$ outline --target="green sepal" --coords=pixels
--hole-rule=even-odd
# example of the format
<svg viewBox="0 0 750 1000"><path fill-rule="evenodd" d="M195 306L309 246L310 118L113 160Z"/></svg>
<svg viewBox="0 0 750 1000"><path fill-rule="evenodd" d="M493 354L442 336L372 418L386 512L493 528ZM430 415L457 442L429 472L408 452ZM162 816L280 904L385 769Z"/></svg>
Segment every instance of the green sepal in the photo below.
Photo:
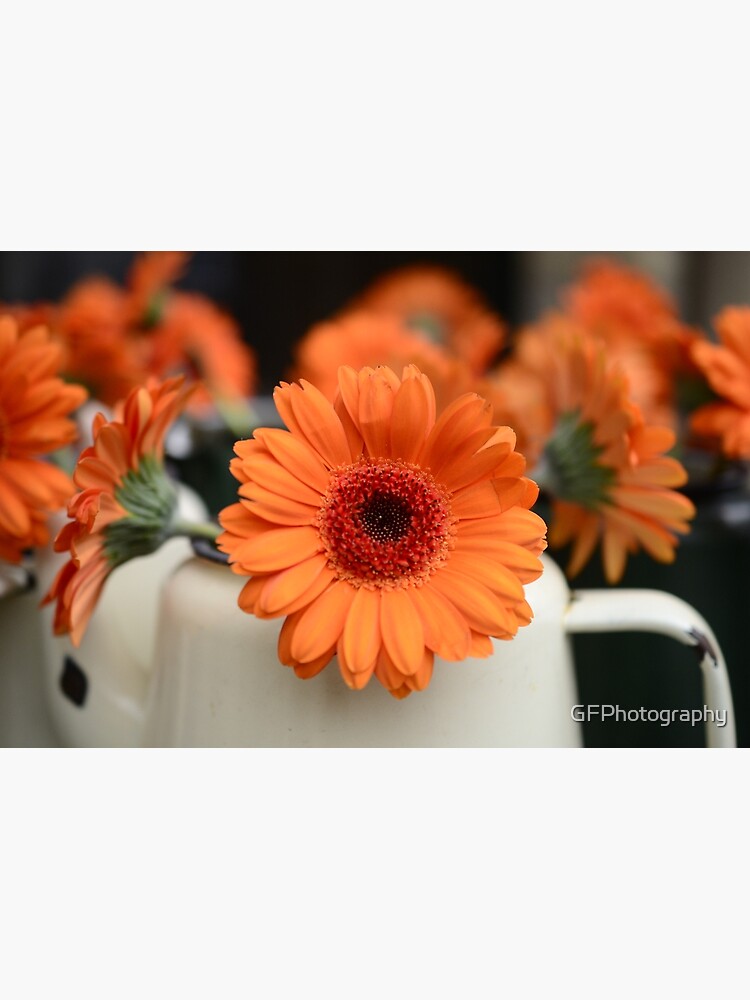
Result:
<svg viewBox="0 0 750 1000"><path fill-rule="evenodd" d="M127 512L126 516L107 526L104 532L104 546L107 559L113 568L133 558L155 552L171 535L171 530L177 506L177 497L174 487L166 474L161 460L151 454L142 458L138 468L127 473L119 487L115 491L115 499Z"/></svg>
<svg viewBox="0 0 750 1000"><path fill-rule="evenodd" d="M558 420L554 431L545 448L540 478L548 492L557 499L578 504L589 509L598 509L608 501L610 488L614 485L616 476L614 469L598 462L603 448L595 443L593 424L581 421L579 412L571 412L562 415Z"/></svg>

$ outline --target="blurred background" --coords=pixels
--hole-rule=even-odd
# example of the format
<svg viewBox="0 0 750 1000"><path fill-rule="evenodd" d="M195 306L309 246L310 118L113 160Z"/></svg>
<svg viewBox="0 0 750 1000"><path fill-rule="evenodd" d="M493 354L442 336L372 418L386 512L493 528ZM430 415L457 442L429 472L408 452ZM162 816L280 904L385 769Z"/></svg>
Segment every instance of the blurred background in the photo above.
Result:
<svg viewBox="0 0 750 1000"><path fill-rule="evenodd" d="M672 252L409 253L289 252L269 253L197 252L175 287L204 294L234 318L257 357L257 395L267 397L292 364L294 346L313 325L336 314L383 274L409 265L424 264L448 268L480 293L487 306L504 320L511 332L559 305L561 291L578 278L585 263L599 259L613 260L646 274L673 298L681 320L712 336L711 320L723 306L750 304L750 253ZM750 607L750 497L745 476L691 496L699 510L691 531L681 542L673 565L660 565L642 553L630 558L620 586L662 588L687 600L710 622L724 650L732 683L740 745L750 745L750 688L744 630ZM616 704L625 709L701 708L703 701L698 668L693 652L659 636L625 635L617 637L582 636L574 638L581 703ZM136 256L132 252L24 253L0 253L0 302L6 304L60 301L79 280L98 274L123 284ZM683 724L590 722L584 726L588 746L703 746L702 728ZM232 501L235 483L226 473L233 436L216 432L200 454L186 455L178 471L204 494L213 482L222 484L213 507ZM575 587L606 587L598 557L593 558L574 582ZM551 553L564 567L568 553Z"/></svg>
<svg viewBox="0 0 750 1000"><path fill-rule="evenodd" d="M750 302L750 253L728 252L590 252L498 252L416 253L396 252L281 252L275 253L195 252L184 276L175 287L205 293L236 318L259 360L260 391L270 392L290 363L293 344L315 323L335 313L384 273L411 264L435 264L452 269L480 292L488 304L513 327L531 321L558 302L560 290L575 279L586 261L602 257L619 261L650 276L673 297L685 322L706 327L723 304ZM0 302L58 301L81 279L98 273L123 283L136 254L132 252L1 252L0 257Z"/></svg>

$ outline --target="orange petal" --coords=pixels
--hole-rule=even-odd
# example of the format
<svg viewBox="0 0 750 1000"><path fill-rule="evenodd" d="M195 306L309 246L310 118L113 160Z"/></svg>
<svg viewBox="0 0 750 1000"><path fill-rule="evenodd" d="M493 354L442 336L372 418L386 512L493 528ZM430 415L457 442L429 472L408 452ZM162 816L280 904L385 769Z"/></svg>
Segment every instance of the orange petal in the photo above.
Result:
<svg viewBox="0 0 750 1000"><path fill-rule="evenodd" d="M492 405L474 393L468 393L453 401L442 413L436 422L427 440L421 460L428 467L444 465L447 456L452 456L459 451L466 438L473 432L491 425Z"/></svg>
<svg viewBox="0 0 750 1000"><path fill-rule="evenodd" d="M350 459L349 445L341 423L331 404L319 390L305 380L301 380L300 386L290 386L289 400L296 422L303 437L307 442L320 456L329 468L348 463Z"/></svg>
<svg viewBox="0 0 750 1000"><path fill-rule="evenodd" d="M314 555L322 549L318 531L311 527L303 526L299 527L272 529L239 545L234 552L235 559L248 569L252 574L274 572L286 569Z"/></svg>
<svg viewBox="0 0 750 1000"><path fill-rule="evenodd" d="M14 536L25 536L31 529L31 519L28 508L20 499L13 484L2 475L2 467L0 464L0 529Z"/></svg>
<svg viewBox="0 0 750 1000"><path fill-rule="evenodd" d="M428 381L421 376L405 378L395 397L391 419L391 455L406 462L414 462L419 454L434 421L434 394L430 397L432 387Z"/></svg>
<svg viewBox="0 0 750 1000"><path fill-rule="evenodd" d="M390 457L390 427L395 395L393 385L377 370L364 379L360 379L360 388L358 422L368 455L373 458L382 457Z"/></svg>
<svg viewBox="0 0 750 1000"><path fill-rule="evenodd" d="M489 447L484 447L488 435L493 434L492 427L480 429L478 433L471 434L466 440L466 448L463 454L458 455L451 461L440 467L435 474L448 489L456 491L482 480L496 476L498 468L508 456L508 444L502 443Z"/></svg>
<svg viewBox="0 0 750 1000"><path fill-rule="evenodd" d="M293 667L296 676L304 680L308 680L319 674L328 664L336 651L332 648L314 660L309 662L294 664Z"/></svg>
<svg viewBox="0 0 750 1000"><path fill-rule="evenodd" d="M435 573L431 579L431 585L437 589L454 604L473 630L490 635L512 632L517 630L517 623L504 603L488 588L474 578L445 567Z"/></svg>
<svg viewBox="0 0 750 1000"><path fill-rule="evenodd" d="M364 587L358 589L345 624L339 648L351 673L371 672L374 667L381 644L380 616L381 590L371 590Z"/></svg>
<svg viewBox="0 0 750 1000"><path fill-rule="evenodd" d="M468 655L473 658L485 658L491 655L494 651L493 641L488 635L472 631L470 647Z"/></svg>
<svg viewBox="0 0 750 1000"><path fill-rule="evenodd" d="M603 565L608 583L615 584L620 580L624 572L627 552L627 537L622 530L615 525L609 525L604 534L602 548Z"/></svg>
<svg viewBox="0 0 750 1000"><path fill-rule="evenodd" d="M527 549L519 545L490 536L486 537L479 535L467 537L459 530L454 553L467 553L470 557L474 554L484 554L494 559L515 573L523 583L527 583L538 578L542 571L542 565L538 557Z"/></svg>
<svg viewBox="0 0 750 1000"><path fill-rule="evenodd" d="M323 494L327 491L329 483L329 474L318 455L288 432L278 429L260 429L255 432L255 438L265 446L276 461L289 472L319 493Z"/></svg>
<svg viewBox="0 0 750 1000"><path fill-rule="evenodd" d="M425 649L422 663L417 671L412 675L406 678L406 684L411 690L418 691L424 690L429 684L433 674L434 658L434 653L429 649Z"/></svg>
<svg viewBox="0 0 750 1000"><path fill-rule="evenodd" d="M340 673L342 678L349 688L356 690L361 690L367 685L374 671L376 659L364 670L358 672L351 669L342 648L342 641L340 641L338 647L338 660Z"/></svg>
<svg viewBox="0 0 750 1000"><path fill-rule="evenodd" d="M464 659L468 655L470 639L470 629L464 618L447 598L429 585L419 588L413 588L410 593L411 600L418 609L422 621L426 645L444 659L456 661Z"/></svg>
<svg viewBox="0 0 750 1000"><path fill-rule="evenodd" d="M580 526L574 542L573 549L566 571L571 580L586 565L593 552L599 537L601 522L600 516L592 512L587 512L585 517Z"/></svg>
<svg viewBox="0 0 750 1000"><path fill-rule="evenodd" d="M388 691L392 693L403 686L404 677L397 668L389 654L386 648L382 646L376 662L374 671L375 675L379 681Z"/></svg>
<svg viewBox="0 0 750 1000"><path fill-rule="evenodd" d="M422 620L406 589L383 590L381 604L381 629L383 642L397 669L404 675L414 674L421 665L425 646Z"/></svg>
<svg viewBox="0 0 750 1000"><path fill-rule="evenodd" d="M332 584L315 602L304 610L300 619L295 628L291 643L291 653L295 660L302 662L313 660L333 645L337 644L356 594L355 589L345 582L337 581Z"/></svg>
<svg viewBox="0 0 750 1000"><path fill-rule="evenodd" d="M327 564L327 557L323 554L317 554L312 557L302 561L288 569L269 578L263 588L258 601L259 608L266 614L273 615L283 613L285 609L311 588Z"/></svg>
<svg viewBox="0 0 750 1000"><path fill-rule="evenodd" d="M253 486L257 486L283 497L315 506L319 506L322 498L322 494L285 469L272 458L257 457L244 460L244 470L250 481L241 485L238 490L238 495L251 499Z"/></svg>
<svg viewBox="0 0 750 1000"><path fill-rule="evenodd" d="M498 497L490 482L483 482L472 486L457 493L451 500L451 509L454 515L462 519L480 519L499 514L501 509Z"/></svg>
<svg viewBox="0 0 750 1000"><path fill-rule="evenodd" d="M256 485L251 487L245 492L250 495L245 498L252 502L252 511L259 517L279 525L296 526L308 525L312 524L319 508L280 496L265 490Z"/></svg>
<svg viewBox="0 0 750 1000"><path fill-rule="evenodd" d="M455 551L448 558L447 567L456 572L464 574L480 582L492 591L511 603L524 599L524 589L518 577L508 569L490 556L477 553L467 554Z"/></svg>

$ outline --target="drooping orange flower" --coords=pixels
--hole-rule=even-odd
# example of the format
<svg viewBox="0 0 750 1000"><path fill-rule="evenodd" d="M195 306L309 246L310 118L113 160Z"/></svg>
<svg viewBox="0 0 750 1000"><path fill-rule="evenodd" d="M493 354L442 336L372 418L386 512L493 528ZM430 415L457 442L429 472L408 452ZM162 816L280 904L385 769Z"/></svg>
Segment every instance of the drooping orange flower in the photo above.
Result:
<svg viewBox="0 0 750 1000"><path fill-rule="evenodd" d="M722 399L699 408L691 417L691 428L700 439L711 445L718 445L728 458L750 459L750 306L731 306L724 309L713 321L721 341L718 345L705 340L697 340L692 347L692 356L712 388Z"/></svg>
<svg viewBox="0 0 750 1000"><path fill-rule="evenodd" d="M518 347L518 360L539 377L546 388L551 424L535 474L553 500L553 515L549 535L550 546L573 545L567 573L574 577L589 559L600 541L605 575L610 583L618 582L624 571L627 554L642 548L659 562L673 561L678 535L686 532L695 511L691 502L673 488L684 484L688 478L681 463L665 454L675 444L672 429L646 424L638 406L630 398L627 379L617 366L609 364L604 347L567 319L558 317L522 335Z"/></svg>
<svg viewBox="0 0 750 1000"><path fill-rule="evenodd" d="M78 430L69 415L86 400L86 391L80 386L67 384L58 377L61 363L61 348L52 341L45 327L33 327L20 334L15 319L4 315L0 320L0 558L17 563L24 549L43 544L47 541L45 515L61 507L75 490L72 481L58 467L40 459L75 440Z"/></svg>
<svg viewBox="0 0 750 1000"><path fill-rule="evenodd" d="M540 576L545 524L531 509L539 490L524 474L525 460L514 450L515 436L510 428L493 426L491 407L476 394L463 395L437 417L431 382L414 366L407 366L400 380L390 368L339 369L339 393L333 405L311 383L281 384L274 394L279 412L289 430L259 429L252 440L237 442L231 470L240 483L240 500L219 515L224 531L217 541L238 574L250 576L239 597L240 608L263 618L286 617L279 638L279 659L303 678L314 677L336 654L341 675L349 688L362 689L373 675L398 699L428 686L435 654L451 661L491 653L491 636L508 640L533 617L522 586Z"/></svg>
<svg viewBox="0 0 750 1000"><path fill-rule="evenodd" d="M628 376L631 395L650 421L677 425L675 390L677 377L693 375L695 369L690 358L690 346L699 334L679 320L676 306L666 292L645 274L611 261L590 263L579 280L566 290L564 301L567 315L606 345L610 361L619 363Z"/></svg>
<svg viewBox="0 0 750 1000"><path fill-rule="evenodd" d="M159 384L154 382L132 391L111 422L99 413L93 423L93 445L82 452L73 476L78 491L69 502L68 515L74 519L64 526L55 540L55 552L70 552L70 559L60 570L43 603L56 601L54 634L70 633L73 644L79 644L110 571L129 559L155 551L172 533L177 497L163 467L163 441L168 428L183 408L193 387L184 385L181 377Z"/></svg>
<svg viewBox="0 0 750 1000"><path fill-rule="evenodd" d="M453 271L436 265L412 265L384 275L367 289L356 302L355 308L398 316L412 329L466 362L474 374L483 373L502 347L506 331L504 322L490 310L478 292Z"/></svg>

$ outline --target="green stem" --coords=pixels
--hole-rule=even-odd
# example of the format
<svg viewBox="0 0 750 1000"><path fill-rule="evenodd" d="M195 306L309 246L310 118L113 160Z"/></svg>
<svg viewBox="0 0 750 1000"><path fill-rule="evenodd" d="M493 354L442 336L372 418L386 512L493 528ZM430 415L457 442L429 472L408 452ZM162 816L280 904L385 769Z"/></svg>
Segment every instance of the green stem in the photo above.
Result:
<svg viewBox="0 0 750 1000"><path fill-rule="evenodd" d="M170 536L200 537L215 540L222 531L220 526L211 522L192 522L177 520L170 526Z"/></svg>

